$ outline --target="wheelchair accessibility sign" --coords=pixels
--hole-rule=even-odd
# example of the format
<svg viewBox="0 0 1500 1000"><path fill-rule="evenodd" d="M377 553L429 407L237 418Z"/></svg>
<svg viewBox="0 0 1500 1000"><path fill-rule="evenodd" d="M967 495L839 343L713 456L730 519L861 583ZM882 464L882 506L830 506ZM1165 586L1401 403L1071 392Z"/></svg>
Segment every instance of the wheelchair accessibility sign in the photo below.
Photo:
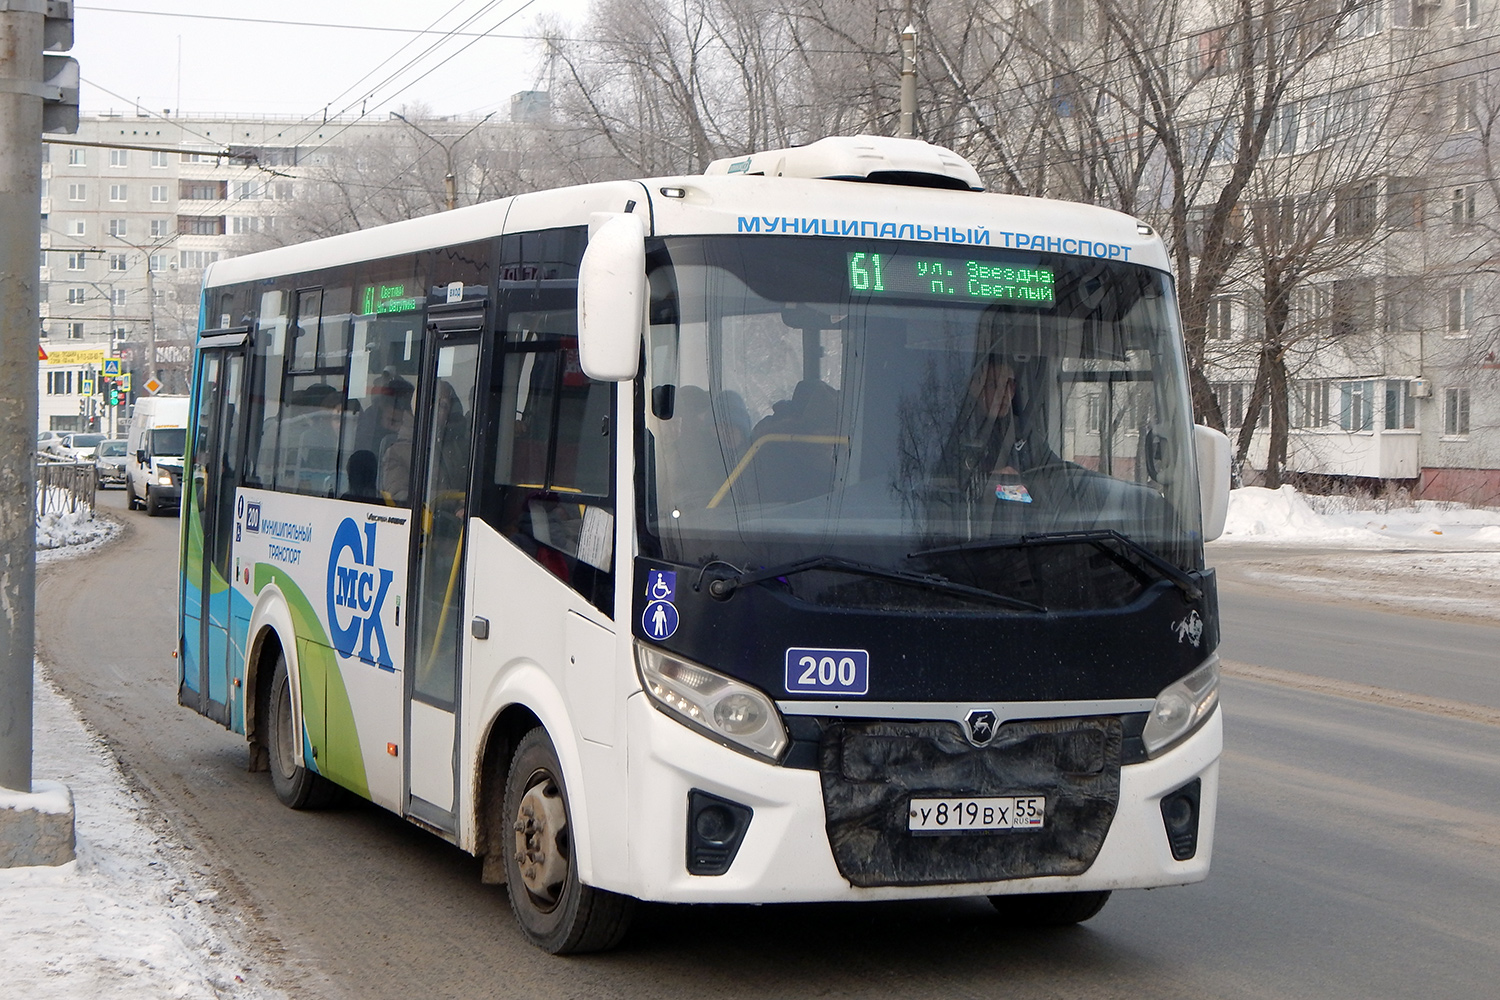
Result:
<svg viewBox="0 0 1500 1000"><path fill-rule="evenodd" d="M673 636L679 625L679 616L674 604L676 571L656 570L648 570L646 589L648 604L643 613L642 630L649 638L659 641Z"/></svg>

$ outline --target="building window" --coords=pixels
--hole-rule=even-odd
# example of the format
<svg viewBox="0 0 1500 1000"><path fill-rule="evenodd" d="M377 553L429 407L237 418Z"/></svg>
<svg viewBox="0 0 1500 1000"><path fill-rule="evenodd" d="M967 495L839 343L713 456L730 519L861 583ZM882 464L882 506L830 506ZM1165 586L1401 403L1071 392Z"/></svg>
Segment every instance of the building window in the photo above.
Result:
<svg viewBox="0 0 1500 1000"><path fill-rule="evenodd" d="M110 300L113 306L125 306L127 303L127 289L113 288L110 291Z"/></svg>
<svg viewBox="0 0 1500 1000"><path fill-rule="evenodd" d="M292 200L294 197L294 185L290 182L277 182L273 185L268 186L268 194L276 200Z"/></svg>
<svg viewBox="0 0 1500 1000"><path fill-rule="evenodd" d="M1335 337L1346 337L1373 331L1375 326L1376 291L1373 280L1368 278L1338 279L1333 282L1331 300L1331 334Z"/></svg>
<svg viewBox="0 0 1500 1000"><path fill-rule="evenodd" d="M1476 216L1476 188L1472 186L1464 186L1451 189L1450 196L1450 221L1455 226L1466 227L1474 224Z"/></svg>
<svg viewBox="0 0 1500 1000"><path fill-rule="evenodd" d="M127 219L122 218L116 218L108 220L108 232L111 237L125 237L128 233Z"/></svg>
<svg viewBox="0 0 1500 1000"><path fill-rule="evenodd" d="M69 149L68 165L76 167L82 166L86 166L86 149L75 147Z"/></svg>
<svg viewBox="0 0 1500 1000"><path fill-rule="evenodd" d="M1477 126L1476 95L1476 80L1463 80L1458 82L1454 90L1453 131L1465 131L1473 129Z"/></svg>
<svg viewBox="0 0 1500 1000"><path fill-rule="evenodd" d="M67 256L67 270L72 271L85 271L87 258L85 253L79 252L70 252Z"/></svg>
<svg viewBox="0 0 1500 1000"><path fill-rule="evenodd" d="M1364 0L1352 10L1347 18L1339 24L1338 32L1339 38L1348 39L1370 37L1382 31L1382 16L1384 0Z"/></svg>
<svg viewBox="0 0 1500 1000"><path fill-rule="evenodd" d="M1422 228L1423 220L1425 179L1412 177L1390 177L1387 182L1387 203L1386 222L1388 227L1394 229Z"/></svg>
<svg viewBox="0 0 1500 1000"><path fill-rule="evenodd" d="M1423 278L1414 276L1387 276L1385 280L1385 327L1388 332L1397 333L1417 332L1422 329L1426 302L1424 298L1426 283Z"/></svg>
<svg viewBox="0 0 1500 1000"><path fill-rule="evenodd" d="M221 200L227 198L227 182L184 180L179 182L179 198L183 200Z"/></svg>
<svg viewBox="0 0 1500 1000"><path fill-rule="evenodd" d="M1410 394L1410 382L1406 380L1386 380L1385 385L1385 407L1384 426L1385 430L1413 429L1415 425L1415 408L1414 401Z"/></svg>
<svg viewBox="0 0 1500 1000"><path fill-rule="evenodd" d="M1475 315L1475 289L1470 286L1459 286L1448 289L1446 316L1446 331L1451 336L1467 336L1473 328Z"/></svg>
<svg viewBox="0 0 1500 1000"><path fill-rule="evenodd" d="M1479 4L1478 0L1456 0L1455 15L1456 26L1462 28L1471 28L1477 26L1478 22Z"/></svg>
<svg viewBox="0 0 1500 1000"><path fill-rule="evenodd" d="M154 203L165 203L168 199L168 189L166 185L152 185L150 189L150 200Z"/></svg>
<svg viewBox="0 0 1500 1000"><path fill-rule="evenodd" d="M164 219L152 219L149 224L150 228L150 236L154 238L167 236L169 232L168 220Z"/></svg>
<svg viewBox="0 0 1500 1000"><path fill-rule="evenodd" d="M1209 300L1205 326L1207 338L1213 340L1227 340L1231 338L1232 330L1232 298L1228 296L1214 296Z"/></svg>
<svg viewBox="0 0 1500 1000"><path fill-rule="evenodd" d="M225 234L225 217L221 216L206 217L202 216L190 216L178 215L178 233L186 235L198 235L219 236Z"/></svg>
<svg viewBox="0 0 1500 1000"><path fill-rule="evenodd" d="M1290 420L1292 427L1312 429L1327 426L1330 421L1330 385L1327 381L1309 380L1298 383L1293 393Z"/></svg>
<svg viewBox="0 0 1500 1000"><path fill-rule="evenodd" d="M152 151L150 154L150 168L164 168L168 166L168 153L165 151Z"/></svg>
<svg viewBox="0 0 1500 1000"><path fill-rule="evenodd" d="M87 198L87 185L83 183L70 183L68 187L68 197L71 202L84 202Z"/></svg>
<svg viewBox="0 0 1500 1000"><path fill-rule="evenodd" d="M197 270L203 268L219 259L219 253L212 251L194 251L184 250L179 253L179 263L181 268Z"/></svg>
<svg viewBox="0 0 1500 1000"><path fill-rule="evenodd" d="M71 369L63 371L47 371L47 395L73 395L74 373Z"/></svg>
<svg viewBox="0 0 1500 1000"><path fill-rule="evenodd" d="M1346 239L1367 235L1374 230L1379 206L1379 183L1373 180L1346 185L1338 189L1335 195L1335 230L1338 237Z"/></svg>
<svg viewBox="0 0 1500 1000"><path fill-rule="evenodd" d="M67 288L67 302L71 305L78 305L82 304L86 301L85 296L86 288L79 286Z"/></svg>
<svg viewBox="0 0 1500 1000"><path fill-rule="evenodd" d="M109 151L110 156L109 163L110 167L115 168L124 168L128 166L128 151L123 149L113 149Z"/></svg>
<svg viewBox="0 0 1500 1000"><path fill-rule="evenodd" d="M255 181L242 181L236 183L234 189L234 195L237 200L257 199L261 197L261 191L259 182Z"/></svg>
<svg viewBox="0 0 1500 1000"><path fill-rule="evenodd" d="M1329 314L1328 297L1328 290L1326 286L1304 284L1293 289L1289 320L1298 338L1310 340L1323 336L1327 328Z"/></svg>
<svg viewBox="0 0 1500 1000"><path fill-rule="evenodd" d="M84 323L80 322L68 322L66 330L68 339L75 339L80 340L85 338Z"/></svg>
<svg viewBox="0 0 1500 1000"><path fill-rule="evenodd" d="M1464 436L1470 433L1470 391L1468 387L1453 387L1445 390L1444 411L1444 436Z"/></svg>
<svg viewBox="0 0 1500 1000"><path fill-rule="evenodd" d="M168 269L169 263L169 258L167 254L157 254L149 255L149 269L153 272L160 272Z"/></svg>
<svg viewBox="0 0 1500 1000"><path fill-rule="evenodd" d="M122 272L127 270L127 255L122 253L110 253L108 257L109 270Z"/></svg>
<svg viewBox="0 0 1500 1000"><path fill-rule="evenodd" d="M86 220L77 219L71 221L70 232L72 236L78 237L82 237L86 235Z"/></svg>
<svg viewBox="0 0 1500 1000"><path fill-rule="evenodd" d="M242 235L254 233L259 230L259 218L254 216L236 216L231 218L231 232L236 235Z"/></svg>
<svg viewBox="0 0 1500 1000"><path fill-rule="evenodd" d="M1373 408L1375 385L1373 381L1340 383L1340 400L1339 425L1342 430L1352 432L1370 431L1373 427Z"/></svg>

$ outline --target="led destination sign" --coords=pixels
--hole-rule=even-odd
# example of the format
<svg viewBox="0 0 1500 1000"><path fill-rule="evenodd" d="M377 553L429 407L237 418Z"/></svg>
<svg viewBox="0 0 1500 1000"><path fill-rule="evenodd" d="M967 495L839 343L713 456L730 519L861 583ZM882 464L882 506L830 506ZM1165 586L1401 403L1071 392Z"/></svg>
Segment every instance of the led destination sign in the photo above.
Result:
<svg viewBox="0 0 1500 1000"><path fill-rule="evenodd" d="M1038 305L1055 305L1054 271L1046 268L1020 266L981 260L859 252L847 254L849 283L852 294L932 298L977 302L1009 302Z"/></svg>
<svg viewBox="0 0 1500 1000"><path fill-rule="evenodd" d="M416 287L416 282L404 283L393 282L366 286L361 289L360 302L360 315L369 315L417 311L421 306L421 299L416 295L408 292L408 287Z"/></svg>

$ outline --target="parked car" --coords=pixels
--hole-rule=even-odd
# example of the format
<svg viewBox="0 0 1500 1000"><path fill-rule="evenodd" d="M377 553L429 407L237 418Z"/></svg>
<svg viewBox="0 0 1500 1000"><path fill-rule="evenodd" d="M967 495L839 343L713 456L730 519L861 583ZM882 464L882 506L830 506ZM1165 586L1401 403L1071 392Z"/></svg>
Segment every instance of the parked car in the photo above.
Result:
<svg viewBox="0 0 1500 1000"><path fill-rule="evenodd" d="M49 457L55 454L54 449L59 446L66 433L52 430L40 430L37 436L36 449L38 456L44 456Z"/></svg>
<svg viewBox="0 0 1500 1000"><path fill-rule="evenodd" d="M126 480L127 445L126 439L106 439L98 443L95 452L96 456L95 460L97 483L98 489L106 489L113 486L124 487Z"/></svg>
<svg viewBox="0 0 1500 1000"><path fill-rule="evenodd" d="M95 448L100 442L108 439L106 434L93 432L75 432L65 435L55 452L66 460L81 462L93 461L95 455Z"/></svg>

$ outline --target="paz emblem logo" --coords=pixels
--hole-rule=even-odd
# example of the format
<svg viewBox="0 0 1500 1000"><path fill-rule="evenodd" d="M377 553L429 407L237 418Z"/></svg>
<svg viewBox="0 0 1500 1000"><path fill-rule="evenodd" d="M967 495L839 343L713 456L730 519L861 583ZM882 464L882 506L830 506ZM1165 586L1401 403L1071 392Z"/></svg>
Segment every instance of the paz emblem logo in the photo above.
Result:
<svg viewBox="0 0 1500 1000"><path fill-rule="evenodd" d="M996 732L998 719L994 711L986 709L976 709L969 712L965 719L965 728L969 741L976 746L985 746L992 740Z"/></svg>

